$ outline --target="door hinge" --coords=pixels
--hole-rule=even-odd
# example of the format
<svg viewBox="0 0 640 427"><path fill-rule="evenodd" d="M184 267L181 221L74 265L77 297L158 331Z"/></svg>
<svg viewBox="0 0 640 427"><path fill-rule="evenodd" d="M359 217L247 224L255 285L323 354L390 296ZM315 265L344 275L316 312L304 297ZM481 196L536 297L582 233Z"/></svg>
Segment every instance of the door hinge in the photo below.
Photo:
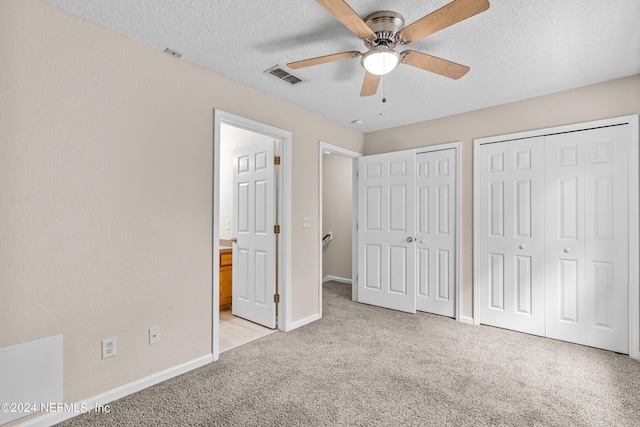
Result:
<svg viewBox="0 0 640 427"><path fill-rule="evenodd" d="M280 298L279 294L274 294L274 303L278 303L280 302Z"/></svg>
<svg viewBox="0 0 640 427"><path fill-rule="evenodd" d="M274 164L276 165L280 165L281 163L281 157L279 156L275 156L274 159Z"/></svg>
<svg viewBox="0 0 640 427"><path fill-rule="evenodd" d="M276 234L280 234L280 226L278 225L274 225L274 233Z"/></svg>

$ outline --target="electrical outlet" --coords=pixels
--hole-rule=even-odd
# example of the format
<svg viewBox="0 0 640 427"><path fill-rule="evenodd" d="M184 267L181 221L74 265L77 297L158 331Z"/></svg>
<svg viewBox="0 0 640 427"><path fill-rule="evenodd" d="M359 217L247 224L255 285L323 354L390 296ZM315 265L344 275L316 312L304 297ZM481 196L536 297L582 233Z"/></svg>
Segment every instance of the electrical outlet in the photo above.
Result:
<svg viewBox="0 0 640 427"><path fill-rule="evenodd" d="M307 228L310 227L311 227L311 221L310 217L305 216L304 218L303 216L303 227Z"/></svg>
<svg viewBox="0 0 640 427"><path fill-rule="evenodd" d="M112 357L116 355L116 338L115 337L111 338L102 340L101 345L102 355L102 359Z"/></svg>
<svg viewBox="0 0 640 427"><path fill-rule="evenodd" d="M160 342L159 329L158 327L152 327L154 328L149 328L148 332L149 334L149 345L151 345Z"/></svg>

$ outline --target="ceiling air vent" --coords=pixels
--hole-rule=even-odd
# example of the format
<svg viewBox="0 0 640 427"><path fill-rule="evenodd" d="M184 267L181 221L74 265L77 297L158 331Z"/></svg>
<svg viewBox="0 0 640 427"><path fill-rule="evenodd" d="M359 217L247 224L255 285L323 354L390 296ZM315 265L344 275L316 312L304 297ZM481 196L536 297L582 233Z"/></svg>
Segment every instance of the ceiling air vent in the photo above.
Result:
<svg viewBox="0 0 640 427"><path fill-rule="evenodd" d="M306 81L301 78L293 75L284 70L281 66L275 66L263 72L269 74L275 77L292 85L295 85Z"/></svg>
<svg viewBox="0 0 640 427"><path fill-rule="evenodd" d="M183 55L182 54L172 49L168 48L167 47L164 51L164 52L169 54L177 58L179 58Z"/></svg>

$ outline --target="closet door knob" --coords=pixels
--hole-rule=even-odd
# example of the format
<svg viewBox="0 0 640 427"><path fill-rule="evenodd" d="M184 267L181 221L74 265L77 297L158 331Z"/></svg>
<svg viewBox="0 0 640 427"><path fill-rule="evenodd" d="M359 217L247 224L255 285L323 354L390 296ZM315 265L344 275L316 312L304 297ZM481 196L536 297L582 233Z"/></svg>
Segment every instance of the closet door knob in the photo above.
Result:
<svg viewBox="0 0 640 427"><path fill-rule="evenodd" d="M566 253L568 253L572 250L569 248L565 248L564 251Z"/></svg>
<svg viewBox="0 0 640 427"><path fill-rule="evenodd" d="M406 241L410 243L413 242L414 238L413 240L413 237L409 236L411 237L407 237Z"/></svg>
<svg viewBox="0 0 640 427"><path fill-rule="evenodd" d="M235 237L231 239L232 244L233 243L237 243L237 237L236 239Z"/></svg>
<svg viewBox="0 0 640 427"><path fill-rule="evenodd" d="M520 250L525 249L525 245L519 245L519 249L522 249Z"/></svg>

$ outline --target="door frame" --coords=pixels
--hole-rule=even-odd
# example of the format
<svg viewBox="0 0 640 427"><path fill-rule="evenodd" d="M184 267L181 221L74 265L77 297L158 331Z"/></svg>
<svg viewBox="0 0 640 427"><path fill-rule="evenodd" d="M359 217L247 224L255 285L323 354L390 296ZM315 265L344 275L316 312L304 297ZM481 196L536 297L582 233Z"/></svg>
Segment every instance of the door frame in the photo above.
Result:
<svg viewBox="0 0 640 427"><path fill-rule="evenodd" d="M480 184L479 173L481 160L477 154L480 145L563 133L627 124L631 127L632 140L629 147L629 186L628 190L629 206L629 332L629 357L640 360L640 272L637 261L640 256L640 216L639 151L638 147L640 138L639 115L629 115L620 117L553 127L496 136L473 139L473 146L473 243L473 323L478 326L481 320L479 313L478 289L479 277L479 238L477 234L480 229Z"/></svg>
<svg viewBox="0 0 640 427"><path fill-rule="evenodd" d="M322 315L322 306L323 274L323 252L322 248L323 226L323 154L326 152L352 159L352 275L351 281L352 289L352 300L357 302L357 281L353 279L357 276L357 216L353 214L355 211L357 214L357 159L363 155L363 154L324 142L320 140L318 144L319 171L318 214L319 221L318 234L319 247L318 254L319 277L318 286L318 312L321 319Z"/></svg>
<svg viewBox="0 0 640 427"><path fill-rule="evenodd" d="M212 353L214 362L219 359L219 241L220 237L219 222L220 192L220 159L221 125L224 124L272 137L279 141L279 154L281 161L276 183L278 196L277 221L280 226L280 232L277 236L278 246L277 256L278 282L278 291L280 295L280 301L277 305L278 314L277 325L279 330L288 331L291 323L291 174L292 132L214 108L213 190L212 225L212 246L213 250L212 275L212 301L213 305L212 316Z"/></svg>

